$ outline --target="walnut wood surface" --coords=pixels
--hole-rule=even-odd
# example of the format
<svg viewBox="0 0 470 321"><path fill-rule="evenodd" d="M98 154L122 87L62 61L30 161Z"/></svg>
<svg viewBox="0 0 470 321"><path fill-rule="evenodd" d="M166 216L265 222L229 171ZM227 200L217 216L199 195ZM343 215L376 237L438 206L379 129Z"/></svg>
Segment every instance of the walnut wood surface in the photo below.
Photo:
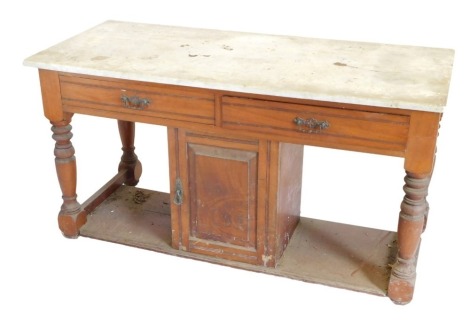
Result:
<svg viewBox="0 0 470 321"><path fill-rule="evenodd" d="M169 139L169 145L177 142L178 146L170 148L170 161L177 164L179 175L173 179L180 179L183 187L183 204L179 206L171 205L181 214L173 220L172 231L179 231L179 239L173 241L174 246L181 249L231 260L268 266L276 266L295 229L300 213L300 199L303 146L275 142L257 141L246 141L233 137L221 135L215 136L179 129L175 131L177 138L172 135ZM172 181L173 199L177 186Z"/></svg>
<svg viewBox="0 0 470 321"><path fill-rule="evenodd" d="M411 301L414 288L417 252L428 212L427 190L433 169L439 123L442 114L415 110L398 109L260 95L159 84L40 70L40 77L45 115L53 125L57 173L63 196L63 203L59 216L59 225L65 236L76 237L86 220L86 212L76 199L76 166L70 124L73 112L117 119L123 148L119 171L125 171L125 184L137 185L142 166L134 152L135 121L167 126L170 162L171 200L175 199L178 187L182 193L182 202L171 202L171 246L177 250L236 262L274 268L279 264L299 222L302 169L303 145L308 145L403 157L406 174L403 200L397 230L397 256L390 275L388 296L396 303L403 304ZM107 188L89 203L95 207L117 187L117 183L109 183ZM317 122L327 122L328 126L318 129L296 122L296 118Z"/></svg>
<svg viewBox="0 0 470 321"><path fill-rule="evenodd" d="M72 115L65 113L66 118L62 121L52 121L53 138L56 142L54 151L57 176L62 193L63 202L58 216L59 228L66 237L74 238L78 236L80 227L86 223L86 213L78 202L77 197L76 190L77 172L76 168L75 151L71 141L72 136L70 122Z"/></svg>
<svg viewBox="0 0 470 321"><path fill-rule="evenodd" d="M141 116L188 121L197 123L214 124L214 95L205 91L177 89L153 84L119 80L113 80L78 76L60 75L60 81L64 110L73 111L79 110L92 115L99 110L106 112L107 117L115 117L123 113L132 115L138 112ZM124 95L131 97L138 97L142 99L148 99L149 104L141 110L137 110L124 105L121 99Z"/></svg>
<svg viewBox="0 0 470 321"><path fill-rule="evenodd" d="M133 186L137 185L140 177L142 173L142 165L134 151L135 151L134 141L135 135L135 123L131 122L124 121L118 120L118 127L121 140L122 144L122 149L123 153L118 168L118 173L122 170L126 170L126 179L125 184L128 185Z"/></svg>
<svg viewBox="0 0 470 321"><path fill-rule="evenodd" d="M255 139L280 140L293 143L396 156L403 156L407 152L408 134L411 114L430 114L423 112L416 112L407 110L343 104L332 104L328 102L314 102L303 100L226 92L214 90L182 87L71 74L59 73L63 111L113 118L134 122L142 122L218 133L220 127L224 128L224 132ZM296 117L325 119L330 123L330 127L317 133L305 133L292 121ZM150 103L147 108L140 110L125 107L121 100L123 94L149 99Z"/></svg>
<svg viewBox="0 0 470 321"><path fill-rule="evenodd" d="M261 242L263 238L258 236L257 227L264 218L258 212L257 194L265 192L259 190L258 183L259 179L258 168L260 160L257 142L238 140L228 137L213 137L206 135L178 130L179 156L177 163L183 188L183 202L181 206L181 219L172 229L181 229L181 249L249 263L259 263L262 252ZM171 190L176 190L176 185Z"/></svg>
<svg viewBox="0 0 470 321"><path fill-rule="evenodd" d="M244 131L261 132L277 136L292 137L303 141L307 144L334 147L345 145L355 146L357 148L368 148L400 156L405 150L408 131L409 116L405 115L387 113L383 111L359 111L351 109L324 107L313 105L281 103L276 101L230 97L225 96L222 101L222 127ZM295 124L293 120L298 117L305 119L313 118L320 121L328 121L329 127L318 132L306 133L304 128Z"/></svg>

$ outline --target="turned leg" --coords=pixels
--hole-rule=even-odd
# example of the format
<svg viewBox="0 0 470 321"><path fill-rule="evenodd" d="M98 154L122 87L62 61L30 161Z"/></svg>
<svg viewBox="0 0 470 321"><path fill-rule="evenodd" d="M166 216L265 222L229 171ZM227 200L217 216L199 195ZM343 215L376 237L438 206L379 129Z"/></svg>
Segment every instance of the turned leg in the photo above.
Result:
<svg viewBox="0 0 470 321"><path fill-rule="evenodd" d="M75 152L71 140L72 137L70 121L72 115L67 115L66 119L62 121L52 122L53 139L56 141L54 152L56 169L59 182L62 193L63 203L58 218L59 227L64 236L72 238L78 237L80 227L86 223L86 212L81 207L77 200L76 189L76 179L77 175L76 170Z"/></svg>
<svg viewBox="0 0 470 321"><path fill-rule="evenodd" d="M118 126L121 140L122 144L122 149L123 153L119 164L118 171L127 170L125 184L131 186L135 186L138 182L142 172L142 165L134 151L135 149L134 143L135 131L135 123L131 122L118 120Z"/></svg>
<svg viewBox="0 0 470 321"><path fill-rule="evenodd" d="M417 253L420 241L421 234L424 229L429 206L426 200L431 175L416 175L407 171L404 188L405 196L402 202L400 215L399 219L397 241L398 248L397 259L392 269L388 292L389 297L397 304L405 304L410 302L413 296L416 273L416 265Z"/></svg>

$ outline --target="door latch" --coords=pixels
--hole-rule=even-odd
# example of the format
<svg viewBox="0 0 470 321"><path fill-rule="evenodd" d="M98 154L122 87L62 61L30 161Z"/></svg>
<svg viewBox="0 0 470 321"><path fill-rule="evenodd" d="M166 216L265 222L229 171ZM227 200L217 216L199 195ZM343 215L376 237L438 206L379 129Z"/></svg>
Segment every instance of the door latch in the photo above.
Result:
<svg viewBox="0 0 470 321"><path fill-rule="evenodd" d="M183 202L183 192L182 183L180 179L178 177L176 180L176 184L175 195L173 200L174 204L179 205L181 205Z"/></svg>

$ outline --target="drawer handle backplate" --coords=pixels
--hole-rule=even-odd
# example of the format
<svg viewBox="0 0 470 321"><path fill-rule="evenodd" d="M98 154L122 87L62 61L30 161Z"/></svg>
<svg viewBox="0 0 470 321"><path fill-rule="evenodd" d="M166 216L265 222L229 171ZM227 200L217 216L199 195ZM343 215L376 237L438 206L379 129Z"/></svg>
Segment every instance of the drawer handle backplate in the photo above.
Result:
<svg viewBox="0 0 470 321"><path fill-rule="evenodd" d="M292 120L297 126L299 131L303 132L304 133L317 133L321 131L322 130L327 129L330 125L327 120L322 121L314 119L315 118L304 119L300 117L296 117Z"/></svg>
<svg viewBox="0 0 470 321"><path fill-rule="evenodd" d="M121 100L123 103L125 108L133 109L138 110L142 110L148 107L150 103L150 100L145 98L141 98L137 96L133 96L129 97L125 95L121 95Z"/></svg>

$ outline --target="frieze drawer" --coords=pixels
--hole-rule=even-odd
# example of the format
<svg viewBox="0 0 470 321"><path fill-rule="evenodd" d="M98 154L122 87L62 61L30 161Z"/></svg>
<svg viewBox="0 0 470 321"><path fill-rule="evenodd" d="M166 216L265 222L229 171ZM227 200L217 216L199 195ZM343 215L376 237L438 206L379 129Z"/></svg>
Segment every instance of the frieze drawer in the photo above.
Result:
<svg viewBox="0 0 470 321"><path fill-rule="evenodd" d="M370 111L299 104L226 96L222 100L222 126L226 128L241 130L248 132L262 133L268 136L280 135L286 139L305 144L336 148L345 148L353 150L372 152L399 156L404 153L408 136L409 116L405 114L396 114Z"/></svg>
<svg viewBox="0 0 470 321"><path fill-rule="evenodd" d="M206 124L214 124L214 95L206 91L174 89L170 86L122 80L111 80L96 77L83 77L64 74L60 76L61 97L64 110L72 112L78 112L95 115L115 117L124 114L158 118Z"/></svg>

